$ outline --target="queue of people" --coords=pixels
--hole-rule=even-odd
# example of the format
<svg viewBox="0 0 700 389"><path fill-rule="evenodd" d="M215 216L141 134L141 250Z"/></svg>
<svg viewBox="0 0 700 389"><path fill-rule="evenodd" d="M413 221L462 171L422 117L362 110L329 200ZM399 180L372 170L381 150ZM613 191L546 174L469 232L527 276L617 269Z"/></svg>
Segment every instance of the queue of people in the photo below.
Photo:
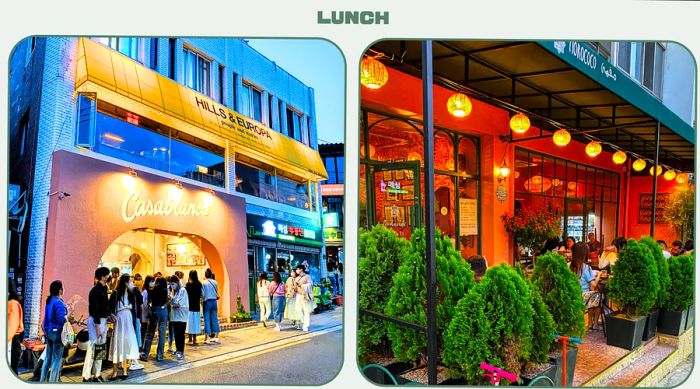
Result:
<svg viewBox="0 0 700 389"><path fill-rule="evenodd" d="M315 308L315 302L311 277L306 272L305 266L298 265L283 284L280 272L273 273L272 282L268 281L268 273L262 272L256 284L256 296L258 303L260 315L259 319L265 327L281 331L283 320L287 320L292 328L306 332L309 331L311 314ZM267 323L271 316L274 323L269 327Z"/></svg>

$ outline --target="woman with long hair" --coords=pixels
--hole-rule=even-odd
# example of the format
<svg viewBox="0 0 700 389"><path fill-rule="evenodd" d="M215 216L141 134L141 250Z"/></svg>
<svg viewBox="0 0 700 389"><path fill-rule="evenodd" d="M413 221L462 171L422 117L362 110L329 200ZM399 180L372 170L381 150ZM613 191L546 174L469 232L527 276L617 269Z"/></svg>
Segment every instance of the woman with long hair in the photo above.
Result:
<svg viewBox="0 0 700 389"><path fill-rule="evenodd" d="M594 330L600 315L600 303L601 295L596 289L603 272L599 272L597 276L594 275L591 268L586 262L588 255L588 246L582 242L578 242L572 248L572 260L570 266L571 270L579 279L583 295L583 300L588 309L589 317L589 327Z"/></svg>
<svg viewBox="0 0 700 389"><path fill-rule="evenodd" d="M188 343L192 345L197 345L197 336L201 334L200 313L200 300L202 296L202 284L198 278L198 274L196 270L191 270L189 273L188 281L185 287L189 302L189 308L187 325Z"/></svg>
<svg viewBox="0 0 700 389"><path fill-rule="evenodd" d="M141 293L143 302L141 312L141 327L142 341L140 345L140 350L142 353L148 331L151 314L151 307L148 298L149 291L155 286L155 277L151 275L147 275L143 283Z"/></svg>
<svg viewBox="0 0 700 389"><path fill-rule="evenodd" d="M295 280L297 275L294 269L291 269L290 274L285 283L285 294L286 302L285 300L284 318L290 321L291 326L297 329L301 329L300 328L298 323L300 319L296 306L296 299Z"/></svg>
<svg viewBox="0 0 700 389"><path fill-rule="evenodd" d="M123 274L119 279L117 286L115 290L110 297L109 305L111 313L116 316L109 356L109 360L113 362L113 373L110 381L128 378L128 372L132 359L139 358L139 348L134 326L134 317L137 302L133 290L133 285L129 274ZM123 374L118 376L118 367L121 362Z"/></svg>
<svg viewBox="0 0 700 389"><path fill-rule="evenodd" d="M259 309L259 320L263 323L264 327L267 327L266 321L268 320L271 312L269 285L268 277L266 272L262 272L256 284L257 294Z"/></svg>
<svg viewBox="0 0 700 389"><path fill-rule="evenodd" d="M564 245L559 248L559 254L560 254L565 257L567 261L571 261L572 259L572 253L573 247L576 243L575 237L569 236L564 240Z"/></svg>
<svg viewBox="0 0 700 389"><path fill-rule="evenodd" d="M273 277L268 289L272 300L272 316L275 322L275 326L274 327L276 331L281 331L281 327L282 317L284 312L285 300L285 284L283 283L279 272L274 272Z"/></svg>
<svg viewBox="0 0 700 389"><path fill-rule="evenodd" d="M21 351L21 345L22 335L24 331L23 320L23 313L17 292L15 283L13 279L8 279L8 291L7 295L8 301L8 324L7 335L8 345L11 345L10 354L10 364L12 371L16 374L18 374L18 368Z"/></svg>
<svg viewBox="0 0 700 389"><path fill-rule="evenodd" d="M189 306L189 302L186 289L181 284L181 280L178 275L173 275L169 280L172 292L172 297L170 302L171 308L170 317L170 321L172 325L176 349L175 355L178 360L184 359L185 334L188 317Z"/></svg>
<svg viewBox="0 0 700 389"><path fill-rule="evenodd" d="M56 280L51 283L49 288L50 293L46 300L46 304L42 326L46 340L45 359L42 368L40 378L40 382L46 382L48 377L48 382L58 382L60 375L62 360L64 346L62 342L62 335L63 327L66 322L67 308L61 297L63 294L63 285L60 280Z"/></svg>
<svg viewBox="0 0 700 389"><path fill-rule="evenodd" d="M218 316L218 307L217 300L219 299L218 288L218 283L214 280L214 275L210 268L207 268L205 272L205 279L202 283L202 291L203 309L205 332L204 344L219 343L218 335L220 331Z"/></svg>
<svg viewBox="0 0 700 389"><path fill-rule="evenodd" d="M142 353L140 357L141 361L147 361L150 354L150 351L156 329L158 332L158 343L156 357L156 361L162 361L164 352L166 335L166 328L168 319L168 315L166 306L168 301L167 281L162 277L157 277L155 281L154 286L148 293L148 301L151 308L151 312L148 330Z"/></svg>

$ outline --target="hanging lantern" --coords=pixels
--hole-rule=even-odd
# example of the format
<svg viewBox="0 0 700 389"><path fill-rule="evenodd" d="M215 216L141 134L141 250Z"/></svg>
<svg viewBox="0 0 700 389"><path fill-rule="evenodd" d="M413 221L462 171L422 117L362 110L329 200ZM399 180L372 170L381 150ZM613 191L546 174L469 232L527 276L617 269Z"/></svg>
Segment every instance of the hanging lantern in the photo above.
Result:
<svg viewBox="0 0 700 389"><path fill-rule="evenodd" d="M681 173L676 176L676 182L680 184L684 184L688 182L688 174L686 173Z"/></svg>
<svg viewBox="0 0 700 389"><path fill-rule="evenodd" d="M465 95L461 93L455 93L449 98L447 102L447 106L448 112L454 116L459 117L465 117L469 115L472 109L472 104L469 98Z"/></svg>
<svg viewBox="0 0 700 389"><path fill-rule="evenodd" d="M527 132L530 127L530 122L529 118L525 115L521 113L517 113L511 118L510 123L510 128L515 132L521 134Z"/></svg>
<svg viewBox="0 0 700 389"><path fill-rule="evenodd" d="M597 141L591 141L586 147L586 152L590 157L594 157L598 155L602 152L602 145Z"/></svg>
<svg viewBox="0 0 700 389"><path fill-rule="evenodd" d="M657 165L658 166L652 166L649 171L651 176L657 176L657 177L662 174L663 170L663 168L662 167ZM654 172L654 171L656 167L656 173L655 175Z"/></svg>
<svg viewBox="0 0 700 389"><path fill-rule="evenodd" d="M614 163L620 165L618 164L622 164L626 161L627 157L626 153L623 151L619 150L614 153L612 158Z"/></svg>
<svg viewBox="0 0 700 389"><path fill-rule="evenodd" d="M569 144L571 140L571 134L565 129L559 129L554 133L553 137L553 141L556 145L561 146L565 146Z"/></svg>
<svg viewBox="0 0 700 389"><path fill-rule="evenodd" d="M503 163L499 168L499 174L500 172L499 178L503 178L504 179L508 177L510 173L510 169L504 161Z"/></svg>
<svg viewBox="0 0 700 389"><path fill-rule="evenodd" d="M373 89L379 89L387 83L389 75L385 65L373 58L369 57L364 57L361 62L361 83L368 88Z"/></svg>
<svg viewBox="0 0 700 389"><path fill-rule="evenodd" d="M668 181L669 181L673 180L676 176L677 175L675 171L670 169L665 172L664 174L664 178Z"/></svg>
<svg viewBox="0 0 700 389"><path fill-rule="evenodd" d="M635 160L632 166L634 170L638 172L644 170L646 166L646 162L644 159L638 158L639 159Z"/></svg>

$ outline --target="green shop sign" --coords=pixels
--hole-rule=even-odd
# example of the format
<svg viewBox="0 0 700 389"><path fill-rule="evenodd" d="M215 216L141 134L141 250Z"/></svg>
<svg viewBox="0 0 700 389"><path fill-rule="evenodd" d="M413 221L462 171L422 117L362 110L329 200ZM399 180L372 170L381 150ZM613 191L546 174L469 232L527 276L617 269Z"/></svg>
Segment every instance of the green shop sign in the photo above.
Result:
<svg viewBox="0 0 700 389"><path fill-rule="evenodd" d="M338 242L342 242L343 240L343 230L338 228L325 228L324 231L324 236L325 240L327 243Z"/></svg>
<svg viewBox="0 0 700 389"><path fill-rule="evenodd" d="M283 221L277 219L267 218L255 215L247 215L247 231L248 237L261 239L272 240L289 243L294 243L315 246L323 246L321 228L313 226Z"/></svg>

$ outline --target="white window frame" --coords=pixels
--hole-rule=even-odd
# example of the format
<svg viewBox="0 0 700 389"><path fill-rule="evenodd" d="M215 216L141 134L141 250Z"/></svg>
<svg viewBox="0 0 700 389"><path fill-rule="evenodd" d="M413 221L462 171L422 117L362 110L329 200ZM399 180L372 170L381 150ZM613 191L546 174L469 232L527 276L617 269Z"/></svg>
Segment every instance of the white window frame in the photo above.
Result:
<svg viewBox="0 0 700 389"><path fill-rule="evenodd" d="M264 113L263 94L264 90L253 83L252 83L245 79L243 79L242 85L242 89L248 89L248 99L249 99L247 103L248 107L248 112L239 112L252 119L263 123L265 112ZM259 103L260 109L260 119L255 118L254 113L254 91L257 91L260 95Z"/></svg>
<svg viewBox="0 0 700 389"><path fill-rule="evenodd" d="M182 84L192 89L209 97L213 98L212 68L213 62L211 58L192 48L186 45L183 45L183 62L182 67L183 71ZM188 61L187 59L189 55L193 56L195 61L194 65L192 85L188 85ZM201 75L201 82L206 85L201 85L200 82L199 71L204 72L204 67L199 66L200 62L202 64L207 63L207 69L206 74Z"/></svg>
<svg viewBox="0 0 700 389"><path fill-rule="evenodd" d="M287 132L289 137L303 143L303 131L304 127L303 122L304 118L304 114L298 110L288 105L287 106L287 111L291 111L293 115L299 115L299 129L298 127L299 135L299 139L296 138L289 132L290 124L293 128L293 123L290 123L288 115L287 118ZM284 113L287 115L287 112Z"/></svg>
<svg viewBox="0 0 700 389"><path fill-rule="evenodd" d="M651 43L644 41L628 42L632 44L633 50L630 51L630 68L629 72L621 67L619 64L620 60L620 56L619 52L620 48L620 42L615 42L613 46L613 55L610 59L618 69L624 73L655 97L660 100L663 94L663 83L664 73L663 69L666 46L663 42L654 42L655 52L652 61L655 61L657 50L661 50L661 56L662 54L660 76L658 80L656 76L652 74L652 88L647 87L644 83L645 61L645 57L646 43ZM635 48L641 46L641 58L642 62L640 67L641 71L641 74L635 74L638 72L635 69L636 65L634 52L637 50ZM652 68L652 72L654 72L655 66L655 62ZM658 85L658 90L654 90L656 85Z"/></svg>
<svg viewBox="0 0 700 389"><path fill-rule="evenodd" d="M97 37L92 39L118 52L143 64L144 64L144 52L143 54L144 45L141 38L135 37L124 37L121 36L117 37ZM124 53L120 51L121 45L123 39L127 39L131 40L134 46L129 54Z"/></svg>

